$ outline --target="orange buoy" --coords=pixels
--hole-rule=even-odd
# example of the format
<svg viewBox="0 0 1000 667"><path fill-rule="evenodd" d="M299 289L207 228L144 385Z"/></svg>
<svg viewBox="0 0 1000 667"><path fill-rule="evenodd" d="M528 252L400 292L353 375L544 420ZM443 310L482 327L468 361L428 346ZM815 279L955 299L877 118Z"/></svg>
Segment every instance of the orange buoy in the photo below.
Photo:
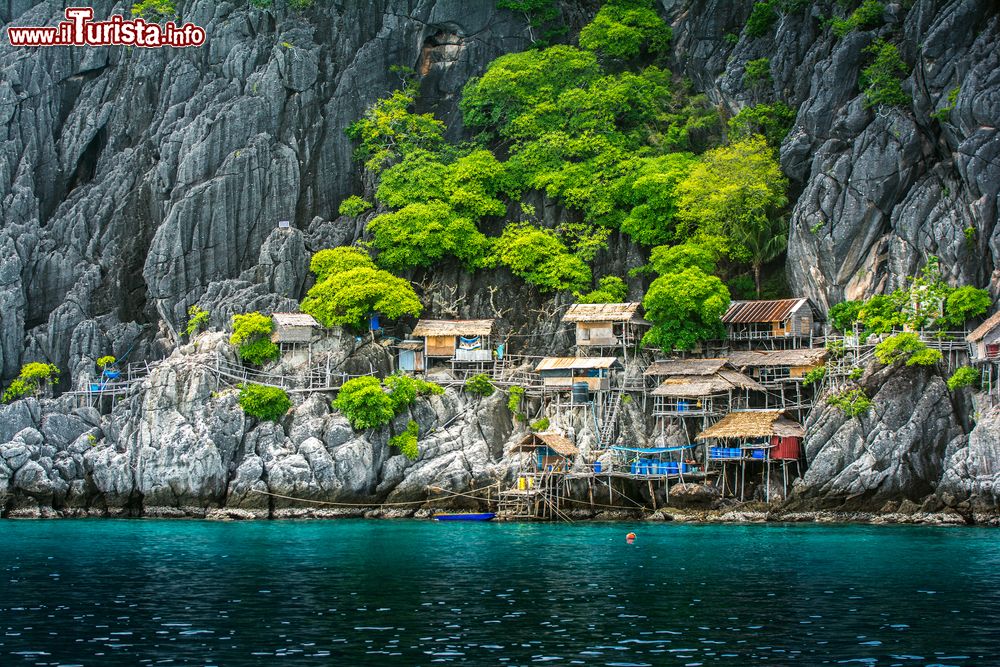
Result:
<svg viewBox="0 0 1000 667"><path fill-rule="evenodd" d="M635 533L631 532L626 535L626 539L627 543L631 544L635 541L636 537Z"/></svg>

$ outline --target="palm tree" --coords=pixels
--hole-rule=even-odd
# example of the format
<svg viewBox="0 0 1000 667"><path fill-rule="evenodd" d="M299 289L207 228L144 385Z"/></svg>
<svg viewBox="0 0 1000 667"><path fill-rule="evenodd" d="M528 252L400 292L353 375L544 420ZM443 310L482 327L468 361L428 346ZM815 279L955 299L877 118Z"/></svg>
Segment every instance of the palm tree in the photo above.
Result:
<svg viewBox="0 0 1000 667"><path fill-rule="evenodd" d="M765 219L764 224L734 229L734 240L746 250L749 256L749 262L752 268L756 293L758 299L761 294L761 270L762 266L776 259L785 251L788 241L788 225L785 219L778 217Z"/></svg>

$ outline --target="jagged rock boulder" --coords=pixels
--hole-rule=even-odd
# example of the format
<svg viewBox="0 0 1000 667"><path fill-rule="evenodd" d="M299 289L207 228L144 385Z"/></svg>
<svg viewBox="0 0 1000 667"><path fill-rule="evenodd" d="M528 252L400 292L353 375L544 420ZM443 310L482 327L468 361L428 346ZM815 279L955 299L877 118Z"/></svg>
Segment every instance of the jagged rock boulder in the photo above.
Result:
<svg viewBox="0 0 1000 667"><path fill-rule="evenodd" d="M943 379L935 370L922 367L870 367L860 384L872 398L873 408L861 417L848 417L838 409L821 402L808 420L805 450L808 468L789 501L789 508L811 507L877 511L888 500L909 499L918 502L934 492L943 471L945 451L965 441L961 415Z"/></svg>
<svg viewBox="0 0 1000 667"><path fill-rule="evenodd" d="M938 493L945 505L952 506L964 501L969 501L975 510L995 513L1000 507L1000 409L993 408L980 416L966 440L957 440L948 449Z"/></svg>

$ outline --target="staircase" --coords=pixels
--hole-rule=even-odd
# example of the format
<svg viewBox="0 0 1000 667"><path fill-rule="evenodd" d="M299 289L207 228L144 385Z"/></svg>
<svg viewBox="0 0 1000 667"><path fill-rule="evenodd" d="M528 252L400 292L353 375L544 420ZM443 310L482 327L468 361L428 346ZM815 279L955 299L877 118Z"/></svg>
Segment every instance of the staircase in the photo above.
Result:
<svg viewBox="0 0 1000 667"><path fill-rule="evenodd" d="M602 449L609 447L612 443L614 436L618 418L618 413L622 402L624 391L623 389L618 389L613 391L609 399L604 408L599 432L598 434L599 444Z"/></svg>

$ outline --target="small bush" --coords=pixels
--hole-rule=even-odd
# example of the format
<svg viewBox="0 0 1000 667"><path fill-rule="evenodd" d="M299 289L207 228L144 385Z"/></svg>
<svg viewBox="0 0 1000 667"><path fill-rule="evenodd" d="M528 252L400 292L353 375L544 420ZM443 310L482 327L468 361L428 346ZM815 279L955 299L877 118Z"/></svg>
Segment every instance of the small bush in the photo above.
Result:
<svg viewBox="0 0 1000 667"><path fill-rule="evenodd" d="M845 345L843 340L831 340L826 342L825 347L832 359L838 359L844 356L845 350Z"/></svg>
<svg viewBox="0 0 1000 667"><path fill-rule="evenodd" d="M439 395L444 393L444 389L435 383L401 374L396 374L386 377L383 383L384 388L388 389L388 393L394 411L397 415L413 403L418 396Z"/></svg>
<svg viewBox="0 0 1000 667"><path fill-rule="evenodd" d="M770 81L771 79L769 58L766 57L748 61L745 66L744 75L745 84L751 85L762 82Z"/></svg>
<svg viewBox="0 0 1000 667"><path fill-rule="evenodd" d="M96 364L99 369L103 369L116 363L116 359L113 355L107 355L101 357L96 360Z"/></svg>
<svg viewBox="0 0 1000 667"><path fill-rule="evenodd" d="M189 318L185 329L185 333L189 338L202 329L207 324L209 317L209 312L200 308L196 305L193 305L188 308L187 313Z"/></svg>
<svg viewBox="0 0 1000 667"><path fill-rule="evenodd" d="M827 397L827 403L832 406L840 410L846 415L850 417L857 417L868 411L873 405L871 399L859 388L847 389Z"/></svg>
<svg viewBox="0 0 1000 667"><path fill-rule="evenodd" d="M176 15L176 9L172 0L143 0L134 4L131 10L132 17L140 17L148 21L157 22Z"/></svg>
<svg viewBox="0 0 1000 667"><path fill-rule="evenodd" d="M269 339L274 327L273 319L256 311L248 314L236 315L232 319L233 332L230 338L230 344L237 346L237 352L244 361L257 365L276 360L280 354L278 346Z"/></svg>
<svg viewBox="0 0 1000 667"><path fill-rule="evenodd" d="M550 426L550 422L547 417L543 417L530 424L531 430L537 432L543 432L547 430Z"/></svg>
<svg viewBox="0 0 1000 667"><path fill-rule="evenodd" d="M242 384L240 388L238 403L245 413L266 421L278 421L287 413L291 406L291 402L288 395L283 389L255 384Z"/></svg>
<svg viewBox="0 0 1000 667"><path fill-rule="evenodd" d="M58 384L59 370L55 365L38 362L31 362L22 366L19 376L10 383L0 399L5 403L30 395L38 395L45 384Z"/></svg>
<svg viewBox="0 0 1000 667"><path fill-rule="evenodd" d="M752 38L758 38L767 34L778 19L778 15L772 2L767 0L766 2L757 2L753 7L745 27L746 35Z"/></svg>
<svg viewBox="0 0 1000 667"><path fill-rule="evenodd" d="M948 388L952 391L967 387L979 388L981 381L981 375L979 371L969 366L964 366L957 369L947 381Z"/></svg>
<svg viewBox="0 0 1000 667"><path fill-rule="evenodd" d="M331 406L344 414L354 429L359 430L382 427L390 422L395 415L392 398L383 390L382 385L376 377L365 376L346 381Z"/></svg>
<svg viewBox="0 0 1000 667"><path fill-rule="evenodd" d="M521 402L525 394L525 390L522 386L514 385L508 389L508 399L507 406L510 412L517 417L521 417L523 416L520 410Z"/></svg>
<svg viewBox="0 0 1000 667"><path fill-rule="evenodd" d="M916 333L900 333L892 336L877 344L874 351L876 359L881 363L888 366L904 360L907 366L921 365L926 366L932 366L942 360L941 352L928 347L922 342Z"/></svg>
<svg viewBox="0 0 1000 667"><path fill-rule="evenodd" d="M732 140L746 139L755 134L762 135L772 147L779 147L790 130L794 122L796 115L795 111L780 101L773 104L760 104L744 108L735 116L728 121L729 133Z"/></svg>
<svg viewBox="0 0 1000 667"><path fill-rule="evenodd" d="M988 291L970 286L961 286L948 294L945 305L945 311L947 323L957 327L962 327L968 320L985 314L991 306L992 301Z"/></svg>
<svg viewBox="0 0 1000 667"><path fill-rule="evenodd" d="M864 305L864 301L850 300L838 303L831 307L828 314L829 321L839 330L843 332L847 332L853 330L854 324L858 321L860 312Z"/></svg>
<svg viewBox="0 0 1000 667"><path fill-rule="evenodd" d="M488 375L480 373L472 376L466 380L463 388L467 392L484 397L490 396L496 391Z"/></svg>
<svg viewBox="0 0 1000 667"><path fill-rule="evenodd" d="M373 207L373 204L358 196L352 195L341 202L339 209L340 215L355 217L360 215Z"/></svg>
<svg viewBox="0 0 1000 667"><path fill-rule="evenodd" d="M303 11L311 8L315 5L315 0L288 0L288 4L291 9L298 11Z"/></svg>
<svg viewBox="0 0 1000 667"><path fill-rule="evenodd" d="M840 38L857 29L864 29L878 27L883 22L884 6L877 0L866 0L846 18L832 18L829 23L834 34Z"/></svg>
<svg viewBox="0 0 1000 667"><path fill-rule="evenodd" d="M825 365L821 365L806 372L806 373L803 377L803 386L810 386L810 385L822 382L826 375L827 369Z"/></svg>
<svg viewBox="0 0 1000 667"><path fill-rule="evenodd" d="M411 419L408 423L405 431L389 439L389 445L399 448L401 453L410 460L416 460L419 455L418 441L419 431L419 424L415 421Z"/></svg>
<svg viewBox="0 0 1000 667"><path fill-rule="evenodd" d="M251 5L258 9L269 9L272 5L272 0L251 0Z"/></svg>
<svg viewBox="0 0 1000 667"><path fill-rule="evenodd" d="M859 85L865 95L865 107L884 106L903 106L909 104L910 99L902 89L902 79L909 74L909 68L902 59L895 45L886 42L880 39L868 46L863 52L874 55L873 63L862 71Z"/></svg>
<svg viewBox="0 0 1000 667"><path fill-rule="evenodd" d="M947 97L947 105L930 115L941 122L945 122L949 120L950 116L956 105L958 96L960 92L960 87L956 87L950 91Z"/></svg>
<svg viewBox="0 0 1000 667"><path fill-rule="evenodd" d="M619 303L623 301L627 295L627 286L623 279L616 276L607 276L600 279L596 289L586 294L578 295L577 302L583 304L608 303Z"/></svg>

